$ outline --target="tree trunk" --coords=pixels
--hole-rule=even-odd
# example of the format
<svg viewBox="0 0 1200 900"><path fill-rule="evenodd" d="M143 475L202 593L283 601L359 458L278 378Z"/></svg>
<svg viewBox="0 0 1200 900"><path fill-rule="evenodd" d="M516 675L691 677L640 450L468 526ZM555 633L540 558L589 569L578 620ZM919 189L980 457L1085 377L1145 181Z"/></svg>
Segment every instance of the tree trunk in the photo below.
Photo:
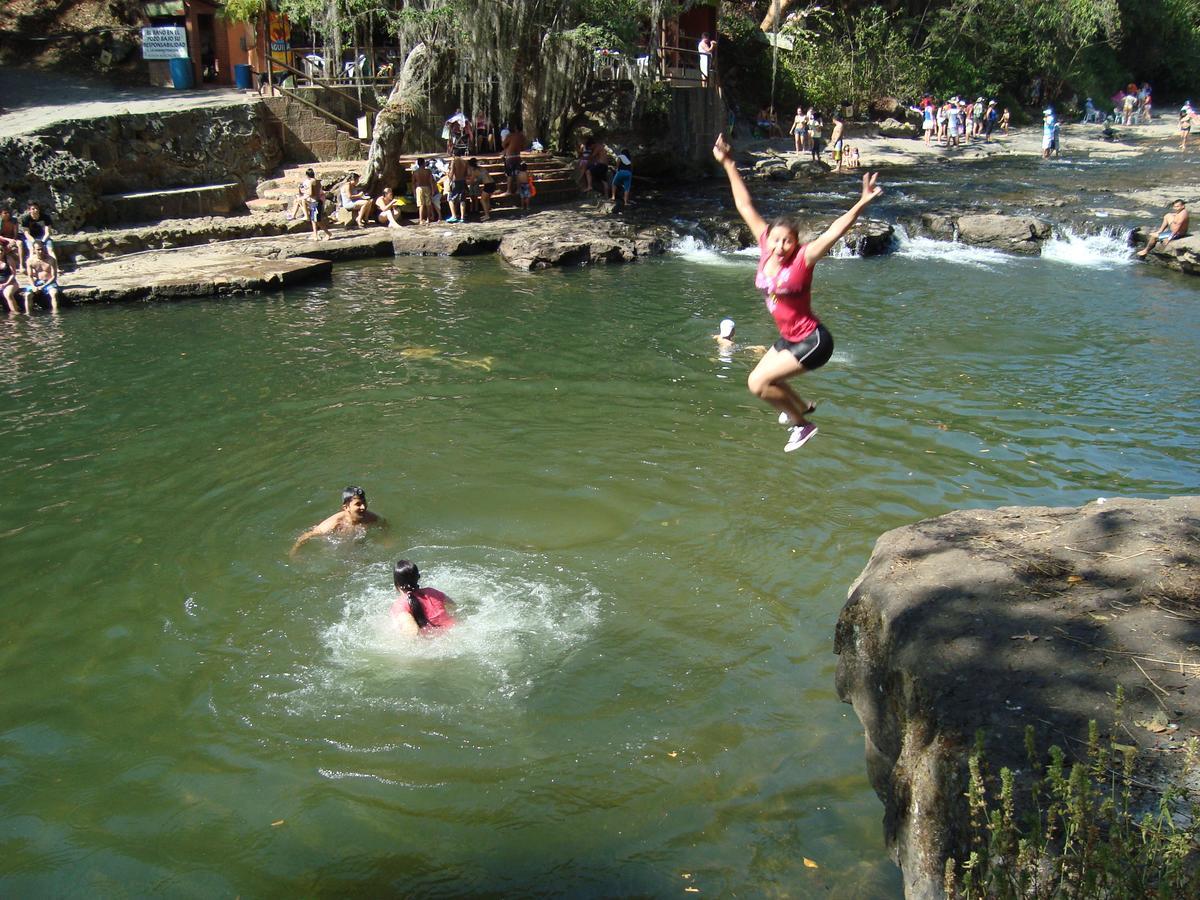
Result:
<svg viewBox="0 0 1200 900"><path fill-rule="evenodd" d="M399 160L400 152L406 132L406 118L416 110L424 94L424 88L432 63L432 54L424 42L414 46L407 56L386 102L376 117L366 170L363 180L368 194L379 195L384 187L401 188L406 180Z"/></svg>
<svg viewBox="0 0 1200 900"><path fill-rule="evenodd" d="M769 8L767 13L760 25L760 30L764 32L770 32L775 30L777 26L782 28L788 9L793 5L793 0L771 0Z"/></svg>

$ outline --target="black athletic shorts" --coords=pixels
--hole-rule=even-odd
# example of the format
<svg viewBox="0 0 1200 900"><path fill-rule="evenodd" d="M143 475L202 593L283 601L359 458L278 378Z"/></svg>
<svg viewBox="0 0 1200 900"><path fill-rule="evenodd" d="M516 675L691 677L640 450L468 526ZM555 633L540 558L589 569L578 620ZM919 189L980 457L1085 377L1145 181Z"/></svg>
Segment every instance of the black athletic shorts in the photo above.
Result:
<svg viewBox="0 0 1200 900"><path fill-rule="evenodd" d="M817 329L798 342L790 342L781 337L773 344L773 349L789 351L806 370L815 370L826 364L832 355L834 344L832 336L824 325L818 324Z"/></svg>

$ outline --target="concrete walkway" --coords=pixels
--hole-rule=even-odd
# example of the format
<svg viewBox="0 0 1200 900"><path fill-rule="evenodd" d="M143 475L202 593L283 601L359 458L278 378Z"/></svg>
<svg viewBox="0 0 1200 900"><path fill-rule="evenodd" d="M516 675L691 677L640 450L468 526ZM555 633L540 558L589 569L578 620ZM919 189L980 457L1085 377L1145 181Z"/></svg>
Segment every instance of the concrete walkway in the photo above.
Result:
<svg viewBox="0 0 1200 900"><path fill-rule="evenodd" d="M191 90L176 90L149 86L131 87L118 86L102 80L44 70L0 67L0 135L13 136L35 131L58 122L122 114L163 112L198 107L216 107L256 102L258 94L223 87Z"/></svg>

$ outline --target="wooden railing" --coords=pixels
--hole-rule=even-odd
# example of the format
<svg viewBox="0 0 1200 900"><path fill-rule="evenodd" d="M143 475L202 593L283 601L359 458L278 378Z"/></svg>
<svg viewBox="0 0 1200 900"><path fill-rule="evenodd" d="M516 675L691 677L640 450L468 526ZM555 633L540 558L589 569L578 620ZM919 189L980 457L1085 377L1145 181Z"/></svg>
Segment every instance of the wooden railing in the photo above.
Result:
<svg viewBox="0 0 1200 900"><path fill-rule="evenodd" d="M670 45L663 45L655 48L647 48L631 56L618 51L598 50L594 52L592 77L600 81L635 80L646 80L667 81L675 85L692 85L705 88L715 86L716 54L709 54L709 77L703 77L700 61L701 54L694 46L690 48Z"/></svg>
<svg viewBox="0 0 1200 900"><path fill-rule="evenodd" d="M376 113L380 112L380 107L343 88L336 79L313 78L303 71L287 63L274 59L268 58L268 75L273 82L273 69L277 68L303 79L306 83L337 94L356 106L361 110Z"/></svg>

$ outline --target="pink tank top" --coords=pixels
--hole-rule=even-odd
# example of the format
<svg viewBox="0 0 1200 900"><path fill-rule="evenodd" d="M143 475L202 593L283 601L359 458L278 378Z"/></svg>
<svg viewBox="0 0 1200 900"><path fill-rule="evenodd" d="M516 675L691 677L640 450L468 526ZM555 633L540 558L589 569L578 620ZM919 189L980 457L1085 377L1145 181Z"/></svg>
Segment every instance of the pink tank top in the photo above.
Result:
<svg viewBox="0 0 1200 900"><path fill-rule="evenodd" d="M428 622L428 627L435 628L450 627L456 622L445 606L449 599L444 593L432 588L418 588L412 595L414 600L420 604Z"/></svg>
<svg viewBox="0 0 1200 900"><path fill-rule="evenodd" d="M820 323L811 311L811 293L812 269L806 264L804 254L806 245L801 245L796 251L790 262L783 265L775 275L769 277L764 271L765 265L771 254L766 245L769 229L765 229L759 239L760 258L755 280L755 286L764 291L764 298L768 310L772 315L783 338L792 343L802 340L814 331Z"/></svg>

